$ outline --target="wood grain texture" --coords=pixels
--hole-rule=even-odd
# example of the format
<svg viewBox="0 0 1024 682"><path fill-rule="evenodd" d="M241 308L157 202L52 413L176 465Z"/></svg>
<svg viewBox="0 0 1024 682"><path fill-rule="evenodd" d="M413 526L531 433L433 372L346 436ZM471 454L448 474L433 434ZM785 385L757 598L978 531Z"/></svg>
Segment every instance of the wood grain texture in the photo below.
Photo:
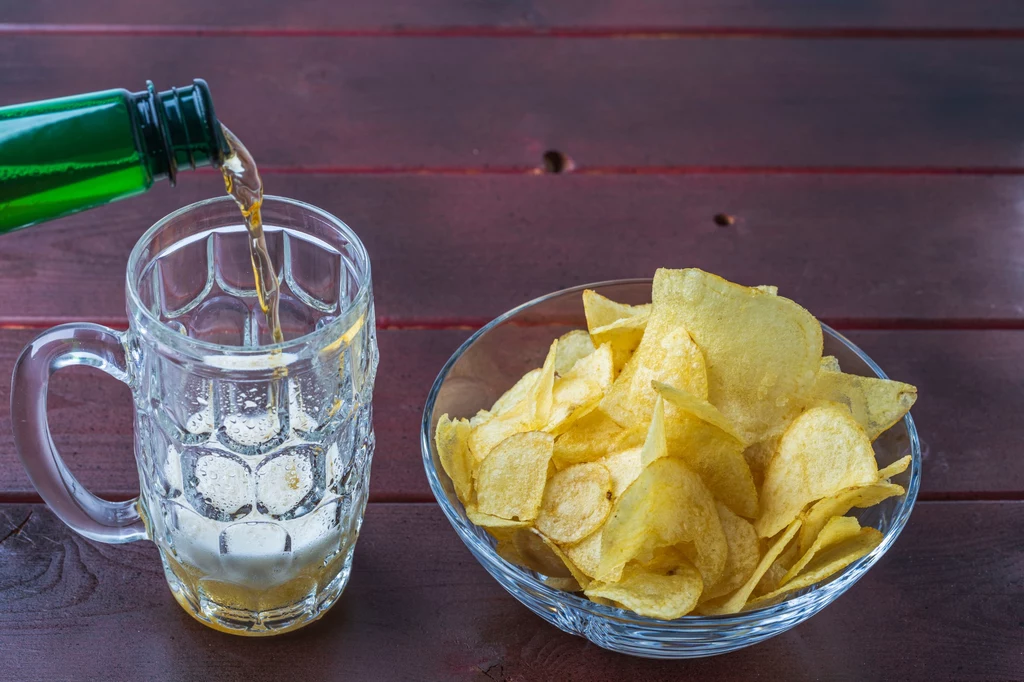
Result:
<svg viewBox="0 0 1024 682"><path fill-rule="evenodd" d="M568 286L618 278L651 277L656 268L696 266L745 284L771 283L823 319L842 323L872 321L890 326L925 321L980 325L1024 321L1024 232L1019 228L1024 177L752 176L550 176L294 175L270 174L264 177L268 192L308 201L337 215L350 224L367 245L372 261L378 320L385 324L483 323L525 301ZM182 174L178 188L156 187L150 194L3 237L0 253L0 322L37 324L79 319L124 322L124 273L129 251L146 227L178 207L221 192L219 176ZM720 227L712 220L718 212L735 216L735 226Z"/></svg>
<svg viewBox="0 0 1024 682"><path fill-rule="evenodd" d="M1021 628L1024 621L1024 551L1019 540L1024 531L1024 502L996 503L919 503L901 538L877 566L835 603L798 628L757 646L720 657L682 662L648 661L609 653L547 625L506 594L470 556L435 505L370 505L357 548L352 581L338 604L319 622L299 632L277 638L253 640L212 632L191 619L175 604L165 586L155 548L148 543L113 547L98 545L74 535L41 506L13 505L0 506L0 539L19 529L0 543L0 666L6 681L89 679L218 679L226 682L292 679L421 680L647 680L772 678L789 680L820 679L982 680L1018 678L1024 664Z"/></svg>
<svg viewBox="0 0 1024 682"><path fill-rule="evenodd" d="M1024 494L1024 425L1018 417L1022 407L1020 386L1024 385L1024 331L860 331L847 334L891 376L917 385L921 396L913 411L924 447L923 495L935 498L954 497L1021 498ZM469 332L411 330L380 332L381 365L374 400L377 444L370 490L375 500L431 500L420 458L419 425L424 401L437 372ZM56 443L86 487L122 499L138 492L137 476L132 460L132 419L127 388L91 370L67 370L57 374L50 394L51 426ZM35 495L14 449L10 428L8 383L0 383L0 495L21 500ZM17 352L34 335L33 331L0 331L0 377L9 375ZM539 328L530 331L540 342L559 334L563 329Z"/></svg>
<svg viewBox="0 0 1024 682"><path fill-rule="evenodd" d="M719 27L758 28L816 28L1003 29L1024 26L1024 10L1013 0L987 0L967 3L954 0L901 2L894 0L867 3L841 2L824 3L817 0L776 0L768 4L754 0L544 0L509 0L501 3L482 0L392 0L373 2L323 2L319 0L294 0L286 4L269 0L225 0L215 3L187 0L170 3L153 0L97 0L87 4L70 0L37 0L4 6L3 22L13 23L72 25L179 26L234 28L339 30L472 27L487 28L540 28L577 27L594 28L649 27L665 29Z"/></svg>
<svg viewBox="0 0 1024 682"><path fill-rule="evenodd" d="M267 167L414 168L418 167L537 168L546 149L566 153L581 168L687 166L1021 168L1024 103L1024 41L988 40L641 39L605 40L395 38L171 37L10 35L0 42L0 105L114 87L142 88L146 78L165 88L202 76L210 82L219 115ZM252 57L243 77L237 54Z"/></svg>

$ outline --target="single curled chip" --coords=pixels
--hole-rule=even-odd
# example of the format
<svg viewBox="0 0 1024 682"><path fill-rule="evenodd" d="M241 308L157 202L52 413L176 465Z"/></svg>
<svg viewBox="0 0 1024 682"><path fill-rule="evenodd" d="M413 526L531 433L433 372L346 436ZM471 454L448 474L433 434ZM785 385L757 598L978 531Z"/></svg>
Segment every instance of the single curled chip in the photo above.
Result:
<svg viewBox="0 0 1024 682"><path fill-rule="evenodd" d="M687 543L690 550L689 559L699 570L705 583L714 584L721 578L727 560L728 546L713 497L699 477L676 458L666 457L652 462L618 499L604 528L600 574L605 575L646 551Z"/></svg>
<svg viewBox="0 0 1024 682"><path fill-rule="evenodd" d="M562 468L571 464L598 460L610 453L616 440L624 430L604 413L596 409L583 415L556 438L553 458L557 465Z"/></svg>
<svg viewBox="0 0 1024 682"><path fill-rule="evenodd" d="M559 338L554 367L557 376L563 376L572 370L577 361L587 356L595 350L595 345L586 331L580 330L572 330Z"/></svg>
<svg viewBox="0 0 1024 682"><path fill-rule="evenodd" d="M556 378L553 384L551 413L543 429L557 436L568 430L575 422L596 408L613 379L612 353L609 346L604 345L574 363L573 369L563 376Z"/></svg>
<svg viewBox="0 0 1024 682"><path fill-rule="evenodd" d="M659 309L669 308L703 353L707 371L707 399L735 424L748 443L764 440L800 409L816 378L822 356L823 338L820 324L808 311L789 299L758 289L741 286L697 269L677 270L659 269L654 277L652 319Z"/></svg>
<svg viewBox="0 0 1024 682"><path fill-rule="evenodd" d="M768 465L761 495L761 514L754 525L762 537L773 536L799 515L807 505L837 493L844 488L872 483L877 480L878 470L871 442L847 409L841 405L830 403L806 411L793 422L782 437L777 452Z"/></svg>
<svg viewBox="0 0 1024 682"><path fill-rule="evenodd" d="M548 467L553 449L553 437L549 434L534 431L514 434L503 441L491 451L479 466L476 473L477 507L480 512L511 520L527 521L535 519L540 510L547 478Z"/></svg>
<svg viewBox="0 0 1024 682"><path fill-rule="evenodd" d="M587 537L603 524L612 506L612 481L609 471L600 463L582 463L563 470L553 475L546 485L540 510L535 523L537 528L549 538L557 543L575 543Z"/></svg>
<svg viewBox="0 0 1024 682"><path fill-rule="evenodd" d="M587 596L608 599L642 616L668 620L679 618L693 610L701 593L703 583L700 572L688 562L678 565L664 574L656 573L637 565L631 565L625 568L619 581L612 583L593 583L584 591Z"/></svg>
<svg viewBox="0 0 1024 682"><path fill-rule="evenodd" d="M552 414L555 373L554 367L558 341L552 343L544 364L537 376L523 396L514 404L497 411L497 406L491 410L496 415L475 428L470 437L469 445L477 461L482 461L493 448L513 434L542 429L548 422ZM505 395L498 402L505 400Z"/></svg>
<svg viewBox="0 0 1024 682"><path fill-rule="evenodd" d="M873 377L865 377L827 370L819 372L811 393L811 402L833 402L846 405L872 441L902 418L911 408L917 397L917 387L904 383Z"/></svg>
<svg viewBox="0 0 1024 682"><path fill-rule="evenodd" d="M440 462L444 470L452 481L457 496L466 504L473 499L473 471L475 467L475 460L469 448L469 439L472 427L468 420L451 420L446 413L438 421L435 433L435 442Z"/></svg>
<svg viewBox="0 0 1024 682"><path fill-rule="evenodd" d="M728 545L728 557L722 578L715 585L707 586L701 597L701 601L714 599L729 594L744 584L750 577L757 566L760 559L759 537L750 522L734 513L726 506L720 503L717 507Z"/></svg>
<svg viewBox="0 0 1024 682"><path fill-rule="evenodd" d="M636 318L645 319L649 316L651 307L649 304L634 306L613 301L590 289L584 291L582 297L585 315L589 331L593 333L595 329L609 325L623 319Z"/></svg>
<svg viewBox="0 0 1024 682"><path fill-rule="evenodd" d="M533 388L542 371L542 368L536 368L527 373L522 377L495 402L489 412L493 416L499 415L507 411L527 397L529 393Z"/></svg>
<svg viewBox="0 0 1024 682"><path fill-rule="evenodd" d="M649 318L645 315L636 317L626 317L619 319L612 323L592 330L590 334L593 344L598 345L608 344L613 352L613 363L616 373L620 372L638 348L644 336Z"/></svg>

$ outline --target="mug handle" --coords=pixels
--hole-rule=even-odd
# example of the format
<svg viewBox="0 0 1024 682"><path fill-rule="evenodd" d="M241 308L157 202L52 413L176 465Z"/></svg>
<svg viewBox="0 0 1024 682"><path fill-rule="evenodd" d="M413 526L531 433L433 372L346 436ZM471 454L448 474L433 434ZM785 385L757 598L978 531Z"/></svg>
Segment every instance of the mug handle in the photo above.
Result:
<svg viewBox="0 0 1024 682"><path fill-rule="evenodd" d="M103 500L85 489L68 468L55 447L48 427L47 410L48 382L53 373L64 367L79 365L94 367L131 386L125 355L124 334L96 324L72 323L55 327L43 333L25 348L17 361L13 376L11 398L12 425L17 449L30 479L45 502L68 526L85 537L105 543L124 543L148 538L146 528L136 505L138 498L119 502Z"/></svg>

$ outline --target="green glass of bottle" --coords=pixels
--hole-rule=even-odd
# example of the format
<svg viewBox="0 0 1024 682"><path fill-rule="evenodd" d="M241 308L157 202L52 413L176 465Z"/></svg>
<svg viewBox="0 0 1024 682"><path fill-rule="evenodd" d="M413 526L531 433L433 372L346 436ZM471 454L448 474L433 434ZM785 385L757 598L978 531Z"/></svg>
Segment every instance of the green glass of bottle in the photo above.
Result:
<svg viewBox="0 0 1024 682"><path fill-rule="evenodd" d="M145 91L133 93L123 89L111 90L0 108L0 234L147 191L156 181L167 179L173 184L178 170L221 164L231 151L215 114L208 85L199 78L190 86L157 92L150 81Z"/></svg>

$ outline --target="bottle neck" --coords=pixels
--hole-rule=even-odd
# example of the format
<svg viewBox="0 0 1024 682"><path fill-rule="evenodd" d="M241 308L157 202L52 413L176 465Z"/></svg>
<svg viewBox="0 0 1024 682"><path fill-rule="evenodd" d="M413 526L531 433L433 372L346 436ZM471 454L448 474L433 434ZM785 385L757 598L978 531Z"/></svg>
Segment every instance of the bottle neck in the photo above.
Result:
<svg viewBox="0 0 1024 682"><path fill-rule="evenodd" d="M147 82L147 91L131 94L131 109L145 162L154 180L167 178L173 186L179 169L193 170L201 166L219 166L231 152L214 111L212 99L206 81L195 79L192 86L157 92L151 80Z"/></svg>

